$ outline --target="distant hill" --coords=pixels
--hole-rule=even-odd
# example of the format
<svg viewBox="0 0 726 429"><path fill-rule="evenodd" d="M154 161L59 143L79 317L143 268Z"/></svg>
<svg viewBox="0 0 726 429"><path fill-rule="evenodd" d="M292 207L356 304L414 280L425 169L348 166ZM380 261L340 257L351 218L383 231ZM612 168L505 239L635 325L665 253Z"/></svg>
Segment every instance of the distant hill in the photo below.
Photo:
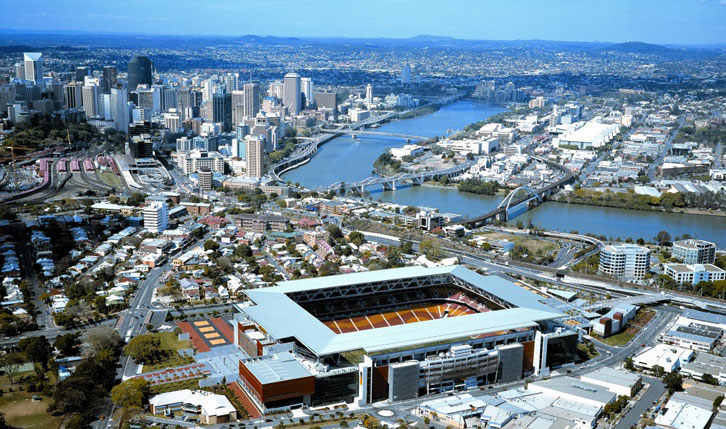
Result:
<svg viewBox="0 0 726 429"><path fill-rule="evenodd" d="M663 46L641 42L632 41L634 42L628 42L610 45L599 49L602 52L615 52L639 54L662 55L671 55L678 51Z"/></svg>

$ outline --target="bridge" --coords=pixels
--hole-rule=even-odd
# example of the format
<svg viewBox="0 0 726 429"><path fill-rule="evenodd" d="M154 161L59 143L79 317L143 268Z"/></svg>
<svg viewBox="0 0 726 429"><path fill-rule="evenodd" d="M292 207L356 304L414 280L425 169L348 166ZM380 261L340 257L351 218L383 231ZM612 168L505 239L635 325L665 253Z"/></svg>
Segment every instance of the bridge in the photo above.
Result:
<svg viewBox="0 0 726 429"><path fill-rule="evenodd" d="M382 185L383 190L396 190L397 183L408 181L415 186L422 185L425 181L438 179L444 177L453 177L464 173L476 163L476 161L467 161L467 162L459 164L447 169L407 173L399 173L393 176L383 177L369 177L357 182L349 183L340 181L323 188L319 188L318 191L323 192L338 191L341 189L356 189L363 193L368 186Z"/></svg>
<svg viewBox="0 0 726 429"><path fill-rule="evenodd" d="M665 293L664 294L658 293L649 293L640 295L623 298L618 298L607 300L598 301L592 304L583 307L584 310L589 311L596 311L605 308L611 309L623 304L639 305L652 304L657 302L674 300L675 296Z"/></svg>
<svg viewBox="0 0 726 429"><path fill-rule="evenodd" d="M324 129L320 131L327 133L339 134L350 134L354 136L363 135L373 135L388 136L400 138L405 139L411 141L415 141L428 140L430 137L412 135L397 133L376 131L364 130L329 129Z"/></svg>
<svg viewBox="0 0 726 429"><path fill-rule="evenodd" d="M497 208L489 212L474 218L464 220L459 223L471 228L476 228L487 224L494 220L498 220L505 222L518 214L520 210L536 205L542 202L544 197L553 193L562 186L573 181L574 177L571 171L562 165L538 156L532 156L535 160L545 163L552 168L562 172L562 177L558 180L552 183L546 185L538 189L534 189L524 186L514 190L501 202Z"/></svg>

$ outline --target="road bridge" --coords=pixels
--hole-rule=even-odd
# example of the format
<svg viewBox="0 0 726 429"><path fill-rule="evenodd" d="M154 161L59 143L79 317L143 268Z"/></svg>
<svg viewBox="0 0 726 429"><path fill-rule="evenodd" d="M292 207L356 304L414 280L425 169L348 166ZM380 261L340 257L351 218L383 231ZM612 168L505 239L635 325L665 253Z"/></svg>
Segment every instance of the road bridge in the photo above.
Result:
<svg viewBox="0 0 726 429"><path fill-rule="evenodd" d="M338 191L341 189L358 189L362 194L369 186L381 185L384 190L396 190L397 184L406 181L416 185L422 185L425 181L438 179L444 177L454 177L464 173L476 163L475 161L467 161L467 162L459 164L447 169L407 173L399 173L393 176L369 177L356 182L348 183L340 181L323 188L319 188L318 191L323 192Z"/></svg>
<svg viewBox="0 0 726 429"><path fill-rule="evenodd" d="M458 222L470 228L477 228L497 219L504 222L517 215L522 208L538 204L545 199L544 197L553 193L558 189L574 180L574 176L570 170L564 166L544 158L537 156L532 156L535 160L545 163L552 168L561 171L562 177L553 183L547 184L537 189L533 189L528 187L520 187L511 192L498 207L485 214ZM524 196L515 197L524 193Z"/></svg>
<svg viewBox="0 0 726 429"><path fill-rule="evenodd" d="M328 133L339 134L337 135L346 134L350 134L354 136L365 135L374 135L395 137L404 139L410 141L417 141L426 140L431 137L428 137L398 133L377 131L363 130L328 129L324 129L323 132Z"/></svg>

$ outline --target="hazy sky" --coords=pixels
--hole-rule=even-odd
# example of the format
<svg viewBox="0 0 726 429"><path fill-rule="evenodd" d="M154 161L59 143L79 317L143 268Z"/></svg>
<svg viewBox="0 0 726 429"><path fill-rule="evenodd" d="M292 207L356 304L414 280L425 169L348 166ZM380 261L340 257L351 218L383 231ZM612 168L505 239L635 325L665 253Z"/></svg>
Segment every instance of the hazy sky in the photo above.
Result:
<svg viewBox="0 0 726 429"><path fill-rule="evenodd" d="M1 29L50 30L54 29L154 34L197 34L242 35L249 34L286 36L409 37L422 34L449 36L460 38L497 40L534 39L581 41L634 41L693 44L726 42L726 0L397 0L157 0L88 1L84 0L38 0L29 2L5 0L0 3L4 16Z"/></svg>

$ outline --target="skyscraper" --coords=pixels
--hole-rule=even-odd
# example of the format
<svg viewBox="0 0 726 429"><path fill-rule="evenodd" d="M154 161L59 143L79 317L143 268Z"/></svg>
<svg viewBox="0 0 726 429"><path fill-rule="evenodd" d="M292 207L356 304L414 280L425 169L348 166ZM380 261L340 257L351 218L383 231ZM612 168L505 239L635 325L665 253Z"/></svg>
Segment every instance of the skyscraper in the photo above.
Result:
<svg viewBox="0 0 726 429"><path fill-rule="evenodd" d="M231 94L226 94L214 93L212 101L212 122L218 123L222 123L224 131L228 131L231 129L232 119L232 101Z"/></svg>
<svg viewBox="0 0 726 429"><path fill-rule="evenodd" d="M301 90L304 97L304 103L301 105L308 109L314 104L314 85L312 79L306 77L301 79Z"/></svg>
<svg viewBox="0 0 726 429"><path fill-rule="evenodd" d="M248 83L244 85L244 116L255 117L260 110L260 88L258 83Z"/></svg>
<svg viewBox="0 0 726 429"><path fill-rule="evenodd" d="M244 114L244 101L245 103L244 91L236 90L231 92L232 119L233 126L235 126L243 122Z"/></svg>
<svg viewBox="0 0 726 429"><path fill-rule="evenodd" d="M294 72L290 72L284 76L283 89L283 105L287 108L289 115L298 115L301 109L301 80L300 75Z"/></svg>
<svg viewBox="0 0 726 429"><path fill-rule="evenodd" d="M128 132L129 118L128 95L126 89L120 88L112 88L111 93L111 112L111 118L114 122L114 128L119 131L126 133Z"/></svg>
<svg viewBox="0 0 726 429"><path fill-rule="evenodd" d="M111 88L115 87L117 82L117 70L115 66L104 66L102 73L101 87L102 93L107 94L111 93Z"/></svg>
<svg viewBox="0 0 726 429"><path fill-rule="evenodd" d="M246 160L247 176L254 177L262 177L264 166L264 158L265 156L263 140L261 136L249 135L245 137L246 143Z"/></svg>
<svg viewBox="0 0 726 429"><path fill-rule="evenodd" d="M21 62L17 62L19 63L15 63L15 68L16 78L19 79L25 79L25 73L24 64Z"/></svg>
<svg viewBox="0 0 726 429"><path fill-rule="evenodd" d="M92 76L91 69L92 68L84 66L80 66L75 68L75 80L78 82L84 82L86 76Z"/></svg>
<svg viewBox="0 0 726 429"><path fill-rule="evenodd" d="M99 109L98 108L99 87L96 85L84 85L82 88L82 104L87 118L95 117L98 116Z"/></svg>
<svg viewBox="0 0 726 429"><path fill-rule="evenodd" d="M65 89L64 93L65 97L65 107L68 109L78 108L82 107L82 85L75 81L71 81L65 85Z"/></svg>
<svg viewBox="0 0 726 429"><path fill-rule="evenodd" d="M368 110L370 110L372 106L373 102L373 87L371 84L367 84L366 87L366 101Z"/></svg>
<svg viewBox="0 0 726 429"><path fill-rule="evenodd" d="M401 71L401 76L400 80L402 85L410 85L411 83L411 69L410 65L407 65L407 64L402 66Z"/></svg>
<svg viewBox="0 0 726 429"><path fill-rule="evenodd" d="M203 167L198 171L199 186L202 191L211 191L213 184L213 172L209 168Z"/></svg>
<svg viewBox="0 0 726 429"><path fill-rule="evenodd" d="M24 54L25 79L30 80L37 83L43 78L43 60L42 53L33 52Z"/></svg>
<svg viewBox="0 0 726 429"><path fill-rule="evenodd" d="M152 85L152 69L153 67L150 59L144 56L134 56L128 63L128 91L134 91L140 83L141 84Z"/></svg>

